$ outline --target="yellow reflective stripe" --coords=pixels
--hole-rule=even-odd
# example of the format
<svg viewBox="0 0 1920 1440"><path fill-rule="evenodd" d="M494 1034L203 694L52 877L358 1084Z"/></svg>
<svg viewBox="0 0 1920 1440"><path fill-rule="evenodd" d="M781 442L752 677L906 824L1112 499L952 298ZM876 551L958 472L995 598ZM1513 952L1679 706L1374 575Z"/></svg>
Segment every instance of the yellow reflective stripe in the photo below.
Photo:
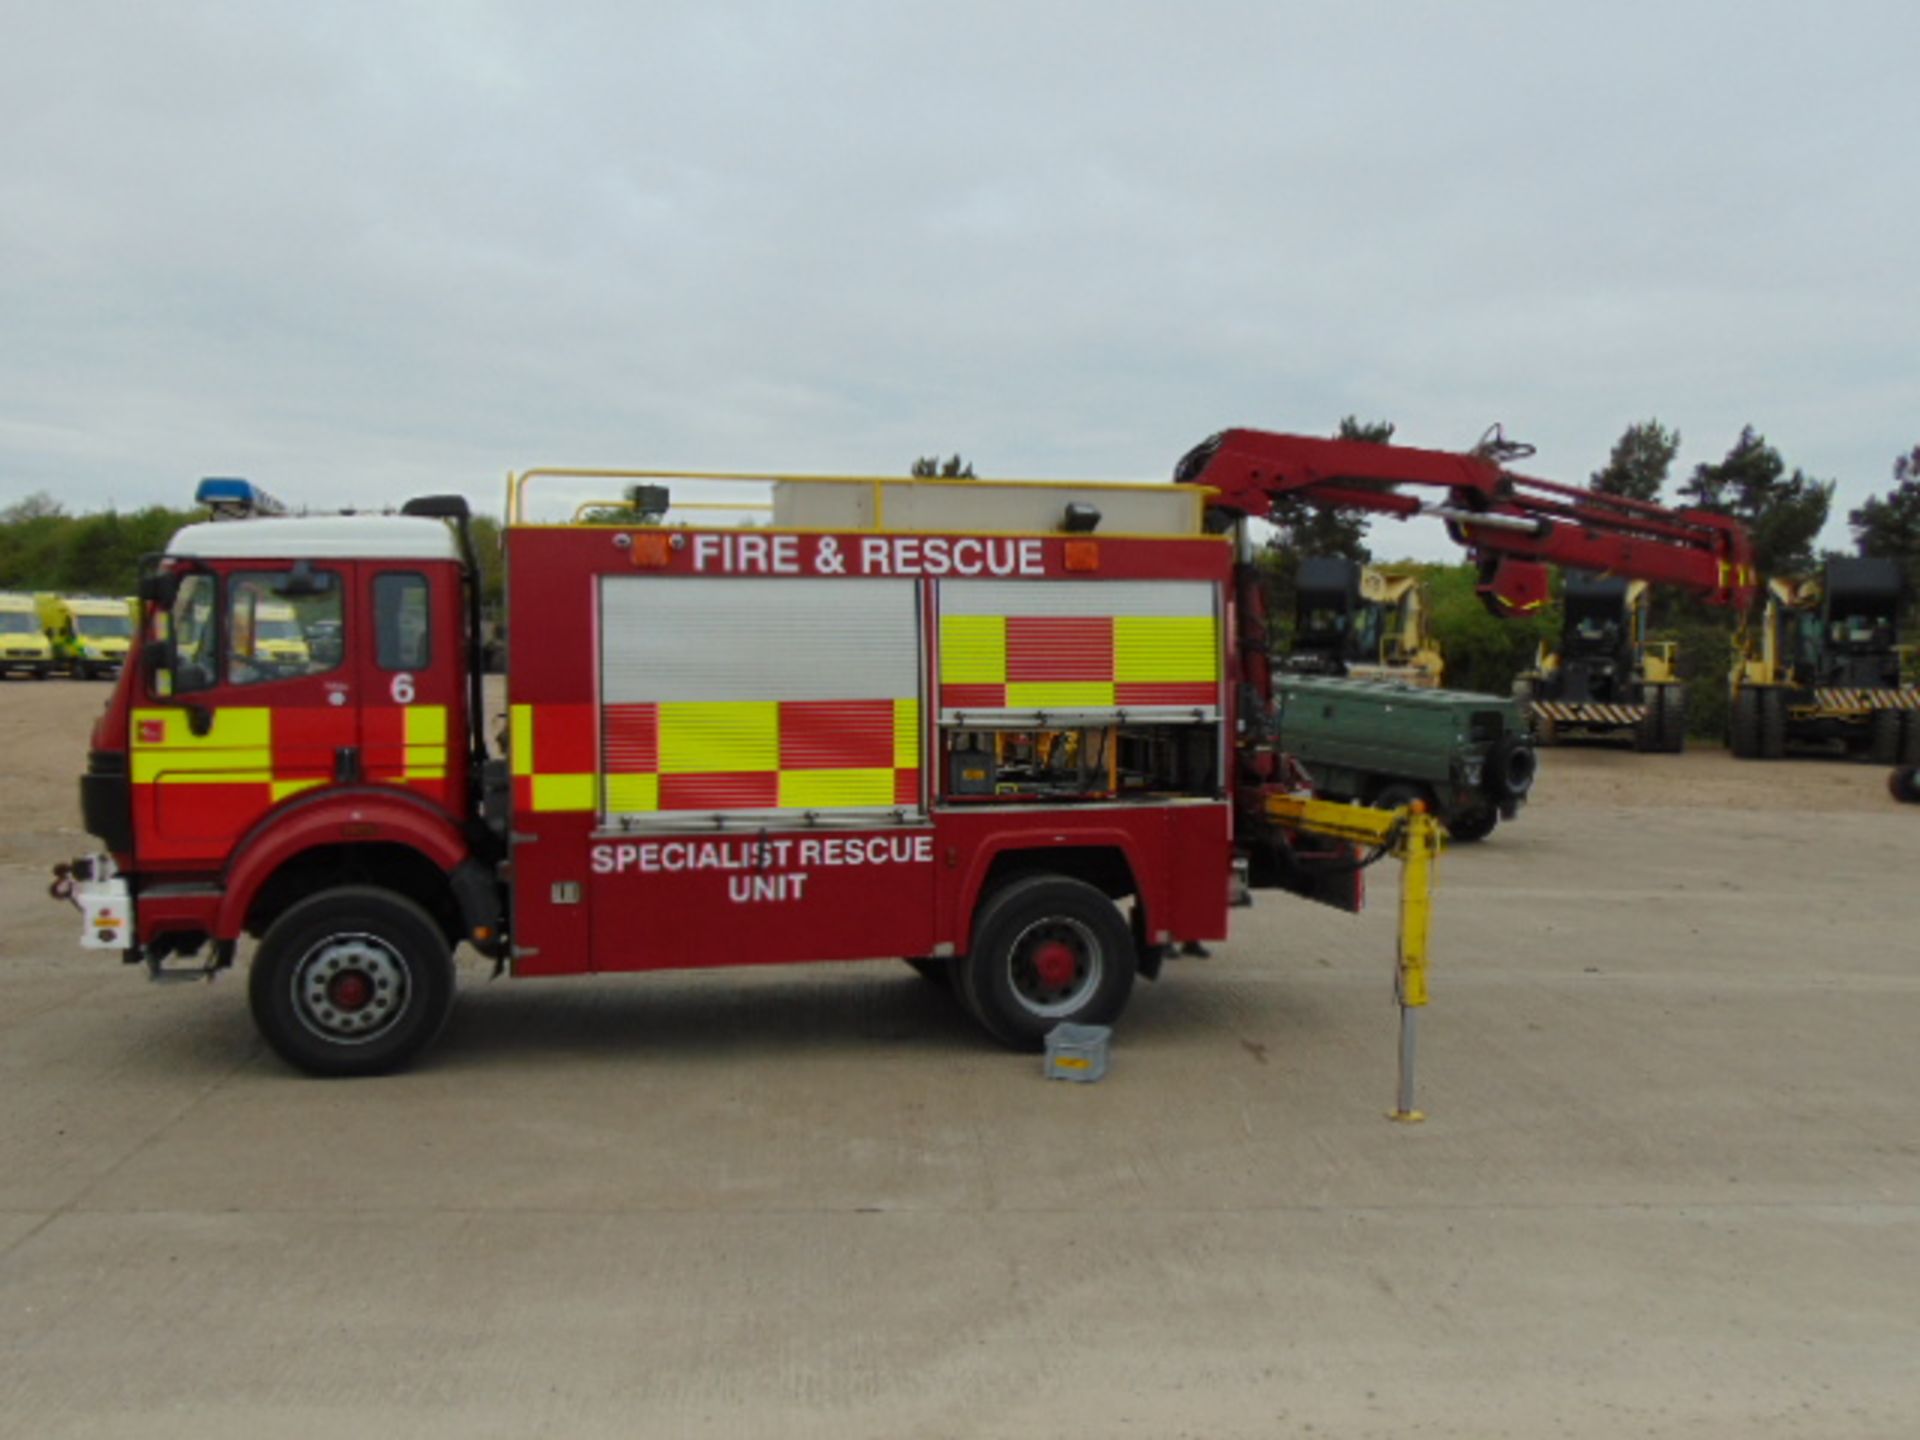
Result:
<svg viewBox="0 0 1920 1440"><path fill-rule="evenodd" d="M130 732L132 749L163 748L178 750L233 749L243 747L269 747L271 742L271 709L267 707L224 707L211 709L212 723L205 735L195 735L190 728L188 713L179 707L134 709ZM156 723L162 727L162 739L142 740L142 732Z"/></svg>
<svg viewBox="0 0 1920 1440"><path fill-rule="evenodd" d="M303 791L321 786L327 782L321 778L320 777L272 782L272 799L275 803Z"/></svg>
<svg viewBox="0 0 1920 1440"><path fill-rule="evenodd" d="M1115 704L1116 686L1111 682L1016 682L1006 686L1006 703L1008 708L1110 707Z"/></svg>
<svg viewBox="0 0 1920 1440"><path fill-rule="evenodd" d="M949 615L940 617L940 659L942 680L950 684L999 684L1006 680L1006 617Z"/></svg>
<svg viewBox="0 0 1920 1440"><path fill-rule="evenodd" d="M1114 661L1116 681L1133 683L1206 682L1218 679L1218 647L1213 616L1119 616L1114 618Z"/></svg>
<svg viewBox="0 0 1920 1440"><path fill-rule="evenodd" d="M272 758L270 748L258 746L212 749L171 749L135 748L131 753L131 777L134 784L155 783L162 780L243 778L257 770L261 779L270 778Z"/></svg>
<svg viewBox="0 0 1920 1440"><path fill-rule="evenodd" d="M204 785L225 784L235 785L248 784L269 785L273 780L272 772L267 769L252 769L244 770L228 769L213 771L164 771L155 778L161 783L170 784Z"/></svg>
<svg viewBox="0 0 1920 1440"><path fill-rule="evenodd" d="M447 748L443 745L410 745L404 746L403 773L408 778L427 778L426 771L437 771L443 773L446 764Z"/></svg>
<svg viewBox="0 0 1920 1440"><path fill-rule="evenodd" d="M596 777L590 773L541 775L532 776L532 809L536 811L556 812L563 811L588 811L594 808L596 785Z"/></svg>
<svg viewBox="0 0 1920 1440"><path fill-rule="evenodd" d="M893 764L896 768L907 769L919 768L920 760L920 731L919 704L917 698L897 699L893 702L894 742Z"/></svg>
<svg viewBox="0 0 1920 1440"><path fill-rule="evenodd" d="M445 746L447 739L447 714L444 706L409 706L404 709L404 743L409 747L430 745Z"/></svg>
<svg viewBox="0 0 1920 1440"><path fill-rule="evenodd" d="M890 768L873 769L791 770L780 774L778 800L780 807L798 809L892 805L894 797L894 771Z"/></svg>
<svg viewBox="0 0 1920 1440"><path fill-rule="evenodd" d="M606 810L616 813L648 811L658 810L658 775L650 773L642 774L610 774L605 777Z"/></svg>
<svg viewBox="0 0 1920 1440"><path fill-rule="evenodd" d="M661 702L658 717L658 749L660 774L685 774L776 771L779 762L778 703L773 701L729 701L725 702Z"/></svg>
<svg viewBox="0 0 1920 1440"><path fill-rule="evenodd" d="M533 774L534 755L533 734L533 706L516 703L510 707L510 749L511 773L515 776L529 776Z"/></svg>

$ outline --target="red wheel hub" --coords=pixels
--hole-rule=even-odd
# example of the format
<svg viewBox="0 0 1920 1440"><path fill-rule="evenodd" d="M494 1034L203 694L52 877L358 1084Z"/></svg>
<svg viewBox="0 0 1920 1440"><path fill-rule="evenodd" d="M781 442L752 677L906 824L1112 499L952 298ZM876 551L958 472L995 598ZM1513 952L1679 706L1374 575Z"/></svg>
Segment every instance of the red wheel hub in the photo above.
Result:
<svg viewBox="0 0 1920 1440"><path fill-rule="evenodd" d="M1065 942L1054 940L1044 942L1037 946L1033 958L1035 971L1042 984L1051 989L1063 989L1071 985L1076 977L1078 957L1073 947Z"/></svg>
<svg viewBox="0 0 1920 1440"><path fill-rule="evenodd" d="M367 1005L373 998L373 986L368 976L358 970L347 970L335 975L328 984L328 998L336 1008L345 1011L356 1011Z"/></svg>

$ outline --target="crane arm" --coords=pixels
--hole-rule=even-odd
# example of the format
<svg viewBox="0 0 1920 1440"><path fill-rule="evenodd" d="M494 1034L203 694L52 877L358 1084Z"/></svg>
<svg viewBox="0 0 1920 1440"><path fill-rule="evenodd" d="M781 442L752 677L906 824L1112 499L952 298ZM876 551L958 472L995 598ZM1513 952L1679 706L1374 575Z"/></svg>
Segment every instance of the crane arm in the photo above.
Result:
<svg viewBox="0 0 1920 1440"><path fill-rule="evenodd" d="M1276 503L1291 496L1317 505L1408 518L1421 514L1440 518L1481 567L1480 597L1496 615L1524 612L1546 603L1548 566L1559 565L1680 586L1715 604L1748 608L1756 587L1750 538L1737 519L1695 509L1679 510L1518 474L1501 463L1532 452L1496 437L1471 452L1451 452L1231 428L1189 451L1176 469L1174 480L1214 489L1213 508L1230 519L1267 517Z"/></svg>

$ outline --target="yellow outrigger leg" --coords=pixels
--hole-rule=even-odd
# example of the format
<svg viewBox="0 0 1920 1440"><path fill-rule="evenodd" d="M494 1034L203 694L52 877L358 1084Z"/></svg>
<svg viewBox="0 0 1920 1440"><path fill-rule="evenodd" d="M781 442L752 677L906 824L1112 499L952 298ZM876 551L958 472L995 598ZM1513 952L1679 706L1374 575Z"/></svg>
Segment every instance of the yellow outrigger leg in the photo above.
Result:
<svg viewBox="0 0 1920 1440"><path fill-rule="evenodd" d="M1288 795L1269 796L1267 814L1283 828L1340 839L1375 848L1383 846L1403 865L1395 994L1400 1010L1399 1071L1396 1104L1388 1118L1405 1123L1418 1123L1426 1117L1413 1103L1417 1009L1428 1004L1427 976L1432 908L1433 867L1442 845L1442 826L1421 801L1392 811Z"/></svg>

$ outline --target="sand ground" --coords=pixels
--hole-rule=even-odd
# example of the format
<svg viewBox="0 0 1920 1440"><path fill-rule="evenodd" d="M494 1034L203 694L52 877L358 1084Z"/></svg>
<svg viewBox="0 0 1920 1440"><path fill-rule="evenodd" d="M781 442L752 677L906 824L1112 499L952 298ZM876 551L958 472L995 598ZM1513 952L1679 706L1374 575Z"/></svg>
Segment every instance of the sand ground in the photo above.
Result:
<svg viewBox="0 0 1920 1440"><path fill-rule="evenodd" d="M1555 751L1520 822L1442 859L1434 994L1421 1028L1420 1127L1385 1121L1394 1079L1391 879L1359 920L1272 897L1240 915L1234 940L1138 989L1102 1085L1064 1086L984 1042L937 991L894 962L764 972L492 984L470 963L450 1031L419 1070L383 1081L320 1084L288 1073L254 1037L237 980L162 987L74 944L74 914L43 898L46 865L80 850L73 784L104 688L59 681L0 687L7 824L0 846L0 1436L874 1436L1904 1436L1920 1435L1920 814L1888 803L1879 771L1844 764Z"/></svg>

